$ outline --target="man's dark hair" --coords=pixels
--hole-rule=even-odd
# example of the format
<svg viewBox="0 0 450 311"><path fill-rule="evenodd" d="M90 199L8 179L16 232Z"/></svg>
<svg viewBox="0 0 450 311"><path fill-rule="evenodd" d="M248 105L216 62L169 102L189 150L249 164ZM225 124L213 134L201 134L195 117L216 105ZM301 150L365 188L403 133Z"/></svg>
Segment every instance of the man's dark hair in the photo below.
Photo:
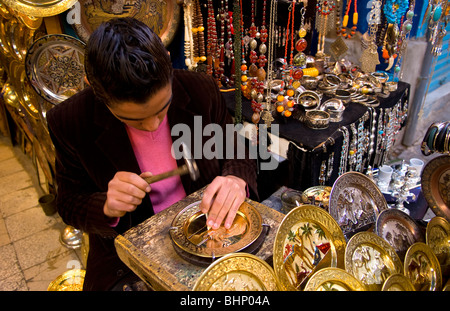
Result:
<svg viewBox="0 0 450 311"><path fill-rule="evenodd" d="M127 101L139 104L145 103L150 97L167 85L172 82L173 69L169 54L158 35L142 22L133 18L115 18L102 23L91 35L86 46L85 61L85 67L88 80L95 93L105 104L112 106L123 101Z"/></svg>

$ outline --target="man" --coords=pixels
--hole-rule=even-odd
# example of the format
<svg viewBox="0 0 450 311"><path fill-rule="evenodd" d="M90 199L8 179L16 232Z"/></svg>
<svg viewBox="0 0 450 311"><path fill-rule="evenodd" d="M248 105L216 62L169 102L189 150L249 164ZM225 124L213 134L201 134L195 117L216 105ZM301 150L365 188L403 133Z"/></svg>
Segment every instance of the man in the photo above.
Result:
<svg viewBox="0 0 450 311"><path fill-rule="evenodd" d="M170 57L159 37L143 23L131 18L119 18L103 23L91 35L86 47L85 68L90 86L47 112L48 127L56 150L57 209L64 222L88 233L90 245L84 285L84 290L122 290L123 286L134 284L138 279L119 259L114 247L115 237L193 192L207 185L200 207L202 211L208 214L208 225L217 229L223 222L226 228L231 225L237 210L247 195L257 198L256 181L256 163L248 158L242 160L232 159L195 159L201 175L195 182L187 176L177 176L149 185L143 178L177 168L184 160L171 157L172 143L181 138L178 133L172 133L171 128L178 124L185 124L193 129L196 118L201 117L203 127L209 124L218 124L223 128L232 121L220 92L212 78L206 75L172 68ZM198 137L191 136L192 145L198 142ZM202 144L212 137L202 137ZM234 137L235 148L240 141Z"/></svg>

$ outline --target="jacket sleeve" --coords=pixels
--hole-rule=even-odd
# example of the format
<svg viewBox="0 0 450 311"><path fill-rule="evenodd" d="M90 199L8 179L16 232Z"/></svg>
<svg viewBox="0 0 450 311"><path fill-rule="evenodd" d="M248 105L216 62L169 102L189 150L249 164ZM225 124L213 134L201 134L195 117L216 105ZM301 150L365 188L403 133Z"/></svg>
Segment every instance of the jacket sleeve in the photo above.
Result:
<svg viewBox="0 0 450 311"><path fill-rule="evenodd" d="M98 234L104 237L115 237L118 233L109 225L109 219L103 214L103 207L106 200L106 192L101 192L93 182L83 165L74 145L74 134L70 126L70 118L74 118L69 109L62 109L62 107L56 106L47 112L47 121L50 135L55 148L55 170L57 189L57 206L58 212L65 223L85 232Z"/></svg>

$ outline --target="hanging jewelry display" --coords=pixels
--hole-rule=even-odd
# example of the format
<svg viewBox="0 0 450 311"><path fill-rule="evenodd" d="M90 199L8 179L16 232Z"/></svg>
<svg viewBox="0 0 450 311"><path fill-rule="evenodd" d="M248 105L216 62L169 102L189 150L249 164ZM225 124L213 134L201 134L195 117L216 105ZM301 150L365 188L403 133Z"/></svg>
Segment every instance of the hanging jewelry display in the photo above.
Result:
<svg viewBox="0 0 450 311"><path fill-rule="evenodd" d="M214 65L219 56L218 57L217 48L218 39L217 35L216 22L213 3L213 0L208 0L207 5L208 12L207 21L207 44L206 48L207 56L207 74L213 75L214 69Z"/></svg>
<svg viewBox="0 0 450 311"><path fill-rule="evenodd" d="M381 22L381 8L382 4L381 0L372 0L372 7L368 17L368 35L367 48L363 52L359 60L361 64L361 70L366 73L371 73L376 71L376 67L379 63L379 56L377 50L376 39L376 35L378 31L378 26Z"/></svg>
<svg viewBox="0 0 450 311"><path fill-rule="evenodd" d="M184 36L185 34L184 43L184 47L185 63L188 69L189 70L193 70L197 65L194 60L194 42L192 29L193 25L193 5L191 0L186 0L183 2L184 12L184 23L185 29Z"/></svg>
<svg viewBox="0 0 450 311"><path fill-rule="evenodd" d="M346 172L347 170L347 166L349 147L349 143L350 135L348 130L346 126L341 126L338 130L342 132L343 134L343 143L341 151L340 159L340 163L339 167L338 176L340 176Z"/></svg>
<svg viewBox="0 0 450 311"><path fill-rule="evenodd" d="M241 44L242 32L241 34L242 18L241 16L242 12L241 7L240 0L233 0L233 16L235 35L234 45L232 45L232 50L241 51L242 47ZM235 124L242 124L242 104L241 73L239 70L236 74L235 91ZM241 60L242 62L240 53L237 53L236 57L233 57L233 65L237 65L239 69L242 65Z"/></svg>
<svg viewBox="0 0 450 311"><path fill-rule="evenodd" d="M300 29L299 27L298 35L299 39L296 41L295 46L297 53L294 57L293 64L295 67L293 70L292 76L294 80L293 83L293 88L296 89L301 85L300 80L304 76L303 70L306 66L306 56L304 52L308 44L305 38L307 34L307 30L304 23L306 11L305 5L300 10L301 18Z"/></svg>
<svg viewBox="0 0 450 311"><path fill-rule="evenodd" d="M410 0L409 9L406 14L406 20L402 23L401 28L401 32L398 47L398 53L397 62L394 68L394 81L398 81L402 78L401 65L404 60L404 53L406 50L409 39L410 34L412 27L412 21L414 16L415 0Z"/></svg>
<svg viewBox="0 0 450 311"><path fill-rule="evenodd" d="M354 0L354 12L352 18L353 25L349 32L347 30L349 19L349 13L352 0L348 0L345 14L343 18L342 25L341 33L342 37L346 38L347 39L352 38L356 33L357 26L358 20L357 4L357 0Z"/></svg>
<svg viewBox="0 0 450 311"><path fill-rule="evenodd" d="M386 60L388 60L388 67L384 70L388 71L393 67L394 61L397 56L396 52L397 48L398 40L400 31L399 30L399 25L401 20L403 16L406 12L408 8L408 0L386 0L383 10L385 16L388 24L384 41L382 53L382 57Z"/></svg>
<svg viewBox="0 0 450 311"><path fill-rule="evenodd" d="M324 54L325 36L327 35L331 28L333 28L335 24L335 0L318 0L316 7L316 21L315 26L318 33L318 39L317 54L322 55Z"/></svg>

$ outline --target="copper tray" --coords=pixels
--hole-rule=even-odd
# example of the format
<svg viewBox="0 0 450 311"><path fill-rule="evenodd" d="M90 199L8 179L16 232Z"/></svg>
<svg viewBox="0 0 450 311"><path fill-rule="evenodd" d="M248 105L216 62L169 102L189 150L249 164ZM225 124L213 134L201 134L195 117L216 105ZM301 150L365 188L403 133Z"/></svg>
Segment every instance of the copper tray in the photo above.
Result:
<svg viewBox="0 0 450 311"><path fill-rule="evenodd" d="M55 105L65 100L86 87L85 81L84 60L84 43L77 39L67 35L56 34L42 37L35 41L28 50L25 60L25 66L27 77L38 94L46 100Z"/></svg>
<svg viewBox="0 0 450 311"><path fill-rule="evenodd" d="M376 222L376 218L380 212L388 208L386 200L374 182L362 173L352 171L345 173L338 178L333 185L330 195L329 212L343 230L344 234L349 234L365 228Z"/></svg>
<svg viewBox="0 0 450 311"><path fill-rule="evenodd" d="M421 230L421 229L411 217L405 213L397 209L388 209L381 212L378 216L376 222L376 233L385 240L395 249L401 260L403 260L409 247L416 242L425 242L425 237Z"/></svg>
<svg viewBox="0 0 450 311"><path fill-rule="evenodd" d="M87 42L92 32L103 22L113 18L124 17L133 17L147 24L153 31L159 35L163 43L166 47L171 43L178 27L180 20L180 7L175 0L156 1L144 0L139 1L135 0L125 1L106 1L80 0L81 10L80 24L75 23L73 26L80 39Z"/></svg>
<svg viewBox="0 0 450 311"><path fill-rule="evenodd" d="M422 191L429 206L435 214L437 216L443 217L450 221L450 155L442 155L431 160L426 164L422 172L421 179Z"/></svg>
<svg viewBox="0 0 450 311"><path fill-rule="evenodd" d="M26 15L36 17L45 17L57 15L67 10L73 6L78 0L2 0L6 5Z"/></svg>
<svg viewBox="0 0 450 311"><path fill-rule="evenodd" d="M243 253L236 253L234 254L229 254L217 260L207 268L197 280L193 289L195 291L279 291L278 283L273 270L265 261L254 255Z"/></svg>
<svg viewBox="0 0 450 311"><path fill-rule="evenodd" d="M222 227L218 229L224 233L223 239L213 240L207 240L206 216L199 210L200 200L189 205L179 212L172 222L169 232L173 242L185 252L201 257L212 258L217 258L233 252L237 252L249 246L259 237L262 232L262 218L259 212L248 202L244 202L240 207L233 222L233 224L229 231Z"/></svg>
<svg viewBox="0 0 450 311"><path fill-rule="evenodd" d="M277 231L274 244L273 257L273 264L276 275L281 287L285 290L301 290L305 285L310 277L318 270L325 267L333 267L344 268L344 257L346 241L341 229L333 218L326 211L319 207L312 205L302 205L291 210L285 217L281 223Z"/></svg>
<svg viewBox="0 0 450 311"><path fill-rule="evenodd" d="M408 249L404 262L404 275L410 279L417 291L440 291L442 284L442 276L440 264L437 258L429 246L425 243L417 242Z"/></svg>

